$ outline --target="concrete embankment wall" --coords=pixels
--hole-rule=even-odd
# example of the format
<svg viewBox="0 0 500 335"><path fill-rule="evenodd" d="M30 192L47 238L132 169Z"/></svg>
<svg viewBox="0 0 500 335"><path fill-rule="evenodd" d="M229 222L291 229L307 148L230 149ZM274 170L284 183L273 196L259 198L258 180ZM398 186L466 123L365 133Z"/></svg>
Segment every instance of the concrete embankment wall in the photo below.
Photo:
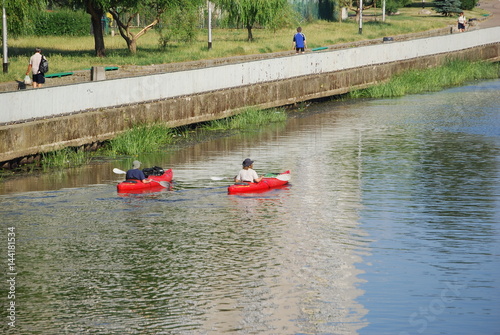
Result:
<svg viewBox="0 0 500 335"><path fill-rule="evenodd" d="M138 123L162 122L172 126L176 126L225 117L236 113L245 106L274 107L322 97L345 93L353 89L373 85L407 69L438 66L451 57L475 60L500 61L500 27L496 27L457 34L338 50L330 50L210 67L138 77L93 82L0 94L0 162L68 146L78 146L108 139Z"/></svg>

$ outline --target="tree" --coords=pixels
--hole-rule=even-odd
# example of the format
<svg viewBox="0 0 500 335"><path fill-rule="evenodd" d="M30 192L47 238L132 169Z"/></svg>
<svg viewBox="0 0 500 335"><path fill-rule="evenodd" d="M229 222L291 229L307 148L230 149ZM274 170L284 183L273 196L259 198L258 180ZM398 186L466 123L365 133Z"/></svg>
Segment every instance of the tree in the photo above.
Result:
<svg viewBox="0 0 500 335"><path fill-rule="evenodd" d="M189 8L196 4L201 4L201 0L111 0L111 5L109 11L115 20L119 30L120 34L126 42L128 48L131 53L136 53L137 49L137 40L158 24L161 22L162 14L167 11L174 11L179 8ZM131 29L133 23L140 13L143 17L146 14L150 18L147 24L137 32L135 32Z"/></svg>
<svg viewBox="0 0 500 335"><path fill-rule="evenodd" d="M253 37L252 30L254 26L258 24L264 26L270 24L277 19L288 5L287 0L218 0L214 2L220 5L226 12L228 22L237 26L243 25L248 30L248 41L252 41Z"/></svg>
<svg viewBox="0 0 500 335"><path fill-rule="evenodd" d="M77 9L84 9L91 16L91 25L94 38L95 55L98 57L104 57L106 56L103 33L102 20L104 14L110 6L109 0L48 0L50 6L55 7Z"/></svg>
<svg viewBox="0 0 500 335"><path fill-rule="evenodd" d="M109 2L106 0L83 0L84 5L87 12L91 17L91 24L94 37L95 53L97 57L106 57L105 49L103 32L102 21L103 16L109 6Z"/></svg>
<svg viewBox="0 0 500 335"><path fill-rule="evenodd" d="M36 28L33 24L33 18L39 13L46 10L47 5L45 0L18 0L14 1L4 1L5 8L8 22L8 33L11 35L16 36L24 34L33 34ZM1 32L2 25L0 25L0 30Z"/></svg>
<svg viewBox="0 0 500 335"><path fill-rule="evenodd" d="M137 40L155 26L159 22L159 18L165 9L165 6L168 1L156 0L146 0L142 1L138 0L127 0L123 1L117 0L112 0L112 1L109 11L115 21L121 36L126 42L128 48L131 53L136 53L137 49ZM132 31L132 25L140 14L144 14L149 11L152 19L148 24L137 32Z"/></svg>
<svg viewBox="0 0 500 335"><path fill-rule="evenodd" d="M338 1L334 0L318 0L318 12L319 18L328 21L335 21L335 17L336 17L335 13L337 5L338 5Z"/></svg>
<svg viewBox="0 0 500 335"><path fill-rule="evenodd" d="M461 4L460 0L437 0L434 2L435 6L433 9L437 12L440 13L445 16L452 16L453 14L461 12L460 8Z"/></svg>
<svg viewBox="0 0 500 335"><path fill-rule="evenodd" d="M478 0L461 0L461 9L464 10L473 10L476 6L478 2Z"/></svg>
<svg viewBox="0 0 500 335"><path fill-rule="evenodd" d="M365 0L357 0L352 2L348 2L344 0L344 4L347 4L347 6L350 10L355 12L356 16L356 22L359 22L360 18L361 10L361 4L363 5L362 9L365 10L373 7L373 3L371 3Z"/></svg>
<svg viewBox="0 0 500 335"><path fill-rule="evenodd" d="M198 30L200 7L205 0L196 1L190 0L178 0L179 2L176 7L169 7L169 9L163 12L160 18L160 23L154 28L159 35L159 46L164 49L171 40L175 40L185 42L192 42L195 38Z"/></svg>

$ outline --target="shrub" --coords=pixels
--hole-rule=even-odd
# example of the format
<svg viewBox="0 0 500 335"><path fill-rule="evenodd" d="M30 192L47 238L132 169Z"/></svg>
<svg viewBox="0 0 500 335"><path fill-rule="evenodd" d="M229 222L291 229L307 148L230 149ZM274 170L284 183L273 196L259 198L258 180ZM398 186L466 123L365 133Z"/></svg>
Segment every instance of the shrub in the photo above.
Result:
<svg viewBox="0 0 500 335"><path fill-rule="evenodd" d="M461 0L461 6L460 6L462 10L473 10L477 4L478 0Z"/></svg>
<svg viewBox="0 0 500 335"><path fill-rule="evenodd" d="M90 34L90 15L82 11L60 10L56 11L39 13L35 19L36 23L35 26L36 28L34 34L40 36L84 36Z"/></svg>
<svg viewBox="0 0 500 335"><path fill-rule="evenodd" d="M460 13L461 1L459 0L436 0L434 3L435 7L433 8L436 12L441 14L445 16L451 16L455 14L456 13Z"/></svg>

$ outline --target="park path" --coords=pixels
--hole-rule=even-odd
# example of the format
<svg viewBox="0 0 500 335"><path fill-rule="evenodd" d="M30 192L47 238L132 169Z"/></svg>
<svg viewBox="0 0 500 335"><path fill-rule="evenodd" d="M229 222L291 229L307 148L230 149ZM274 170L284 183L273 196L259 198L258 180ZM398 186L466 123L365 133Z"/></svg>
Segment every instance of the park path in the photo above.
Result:
<svg viewBox="0 0 500 335"><path fill-rule="evenodd" d="M500 0L484 0L479 2L479 7L491 13L489 17L485 20L480 22L479 27L482 28L488 28L493 27L500 26Z"/></svg>
<svg viewBox="0 0 500 335"><path fill-rule="evenodd" d="M169 69L174 66L180 66L180 64L167 64L162 66L158 65L152 66L122 66L119 71L111 71L105 76L109 79L129 77L167 72L166 66ZM478 4L479 7L491 13L488 17L476 24L478 29L500 26L500 0L481 0ZM88 82L90 79L90 71L74 71L74 74L70 76L58 78L53 78L47 81L45 87L72 84L83 82ZM26 87L21 81L13 81L15 82L0 83L0 93L2 92L15 91L21 89L31 89L31 86ZM250 57L252 56L243 56L240 58ZM196 62L189 62L189 64L193 63L196 64Z"/></svg>

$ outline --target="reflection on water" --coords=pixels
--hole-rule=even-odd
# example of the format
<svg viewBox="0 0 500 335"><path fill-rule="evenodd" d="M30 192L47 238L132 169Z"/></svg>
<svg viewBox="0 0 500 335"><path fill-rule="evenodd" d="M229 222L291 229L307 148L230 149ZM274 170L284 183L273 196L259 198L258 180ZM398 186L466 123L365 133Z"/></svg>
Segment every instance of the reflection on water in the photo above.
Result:
<svg viewBox="0 0 500 335"><path fill-rule="evenodd" d="M139 157L144 164L174 168L174 190L143 194L117 195L115 185L123 176L112 175L113 166L126 170L131 160L99 164L67 171L23 178L2 183L0 196L2 229L15 225L17 241L17 326L13 331L4 321L0 328L13 334L111 334L231 334L438 334L494 334L499 328L499 172L500 116L498 98L500 80L430 94L393 99L343 103L323 103L289 121L286 125L204 142L190 147ZM239 170L242 159L251 156L259 173L292 170L292 182L286 187L259 194L227 195L227 180L214 182L209 177L232 177Z"/></svg>

